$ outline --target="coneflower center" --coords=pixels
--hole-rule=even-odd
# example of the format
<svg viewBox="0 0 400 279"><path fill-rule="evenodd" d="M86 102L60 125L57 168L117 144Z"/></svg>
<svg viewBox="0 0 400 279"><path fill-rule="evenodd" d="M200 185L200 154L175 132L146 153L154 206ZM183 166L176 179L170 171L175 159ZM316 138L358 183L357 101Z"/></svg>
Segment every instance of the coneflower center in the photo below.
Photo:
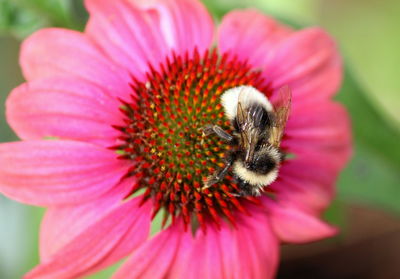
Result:
<svg viewBox="0 0 400 279"><path fill-rule="evenodd" d="M202 128L209 124L216 124L228 131L233 130L224 115L220 100L221 93L231 88L243 85L251 85L266 93L260 73L252 70L248 64L226 54L221 56L215 51L207 52L201 55L195 50L192 55L178 56L174 55L159 66L157 71L151 66L146 82L132 81L131 101L122 101L121 111L124 113L126 126L122 127L114 127L121 131L121 144L116 147L121 154L121 159L132 160L132 167L125 177L135 177L138 182L131 191L131 195L141 189L145 189L144 200L153 199L153 217L162 209L166 212L165 221L169 216L173 221L181 215L186 225L195 219L203 228L209 219L219 224L221 216L234 223L233 211L238 210L245 211L242 203L244 199L253 200L253 197L237 197L238 190L233 178L228 175L219 183L205 189L203 181L218 169L224 166L224 156L229 146L215 136L203 137Z"/></svg>

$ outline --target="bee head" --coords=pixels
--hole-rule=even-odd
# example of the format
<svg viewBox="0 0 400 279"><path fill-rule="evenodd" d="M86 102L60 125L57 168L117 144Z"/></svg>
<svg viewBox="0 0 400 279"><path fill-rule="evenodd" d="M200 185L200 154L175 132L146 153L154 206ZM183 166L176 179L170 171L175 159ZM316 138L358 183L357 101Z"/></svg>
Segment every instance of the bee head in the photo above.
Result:
<svg viewBox="0 0 400 279"><path fill-rule="evenodd" d="M260 174L266 174L277 167L280 162L280 152L276 149L270 146L263 146L255 151L252 157L245 156L243 163L244 167L248 170Z"/></svg>
<svg viewBox="0 0 400 279"><path fill-rule="evenodd" d="M253 159L250 161L244 162L244 165L247 169L256 173L262 174L266 174L277 166L278 161L277 163L270 155L265 153L259 154L255 152Z"/></svg>

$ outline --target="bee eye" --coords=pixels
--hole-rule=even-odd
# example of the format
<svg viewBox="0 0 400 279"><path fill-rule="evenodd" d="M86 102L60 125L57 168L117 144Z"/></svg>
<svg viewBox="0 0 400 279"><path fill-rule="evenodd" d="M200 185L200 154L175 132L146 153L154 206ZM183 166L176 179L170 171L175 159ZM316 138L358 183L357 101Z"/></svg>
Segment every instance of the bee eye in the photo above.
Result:
<svg viewBox="0 0 400 279"><path fill-rule="evenodd" d="M245 165L246 169L247 169L254 172L262 174L266 174L273 169L276 165L276 163L268 157L266 156L262 157L258 157L256 156L253 161L245 163Z"/></svg>
<svg viewBox="0 0 400 279"><path fill-rule="evenodd" d="M259 140L256 145L255 148L255 152L261 151L259 150L261 149L263 142L261 140Z"/></svg>
<svg viewBox="0 0 400 279"><path fill-rule="evenodd" d="M261 166L257 161L254 161L250 162L246 164L246 168L252 171L257 171Z"/></svg>
<svg viewBox="0 0 400 279"><path fill-rule="evenodd" d="M259 139L257 143L257 147L259 148L264 142L264 140L263 139Z"/></svg>

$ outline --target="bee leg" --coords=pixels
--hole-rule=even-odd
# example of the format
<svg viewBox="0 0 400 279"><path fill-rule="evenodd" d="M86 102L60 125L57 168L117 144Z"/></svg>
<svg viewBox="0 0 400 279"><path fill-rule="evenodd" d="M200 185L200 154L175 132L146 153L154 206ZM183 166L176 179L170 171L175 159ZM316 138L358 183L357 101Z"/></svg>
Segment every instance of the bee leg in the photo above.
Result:
<svg viewBox="0 0 400 279"><path fill-rule="evenodd" d="M206 125L206 126L202 128L203 132L203 136L208 136L212 134L215 134L227 142L233 142L234 138L234 137L225 131L220 127L217 125Z"/></svg>
<svg viewBox="0 0 400 279"><path fill-rule="evenodd" d="M233 164L235 160L237 154L236 153L238 152L231 151L226 154L226 163L224 167L217 171L212 175L208 177L204 183L205 184L202 188L202 190L208 188L214 184L215 184L221 181L226 175L229 170L229 169Z"/></svg>
<svg viewBox="0 0 400 279"><path fill-rule="evenodd" d="M206 189L215 184L219 182L224 178L232 164L231 163L227 163L221 170L217 171L212 175L208 177L207 178L204 184L205 184L202 188L202 189Z"/></svg>

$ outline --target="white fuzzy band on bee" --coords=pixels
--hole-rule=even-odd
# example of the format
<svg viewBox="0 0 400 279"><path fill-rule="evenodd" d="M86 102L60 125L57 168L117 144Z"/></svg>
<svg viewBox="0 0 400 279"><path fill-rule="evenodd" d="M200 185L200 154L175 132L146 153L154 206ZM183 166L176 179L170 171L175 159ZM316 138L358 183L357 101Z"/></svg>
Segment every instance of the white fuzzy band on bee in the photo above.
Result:
<svg viewBox="0 0 400 279"><path fill-rule="evenodd" d="M233 120L236 117L238 104L239 100L244 109L250 105L255 103L261 105L268 111L273 111L273 107L265 95L253 87L251 86L238 86L240 87L235 87L228 90L221 96L221 103L224 108L226 116L229 120Z"/></svg>
<svg viewBox="0 0 400 279"><path fill-rule="evenodd" d="M278 169L276 168L272 170L267 174L264 175L258 174L245 168L242 161L236 161L233 166L234 173L241 179L256 187L257 186L261 187L264 186L270 185L271 183L275 181L278 175Z"/></svg>

